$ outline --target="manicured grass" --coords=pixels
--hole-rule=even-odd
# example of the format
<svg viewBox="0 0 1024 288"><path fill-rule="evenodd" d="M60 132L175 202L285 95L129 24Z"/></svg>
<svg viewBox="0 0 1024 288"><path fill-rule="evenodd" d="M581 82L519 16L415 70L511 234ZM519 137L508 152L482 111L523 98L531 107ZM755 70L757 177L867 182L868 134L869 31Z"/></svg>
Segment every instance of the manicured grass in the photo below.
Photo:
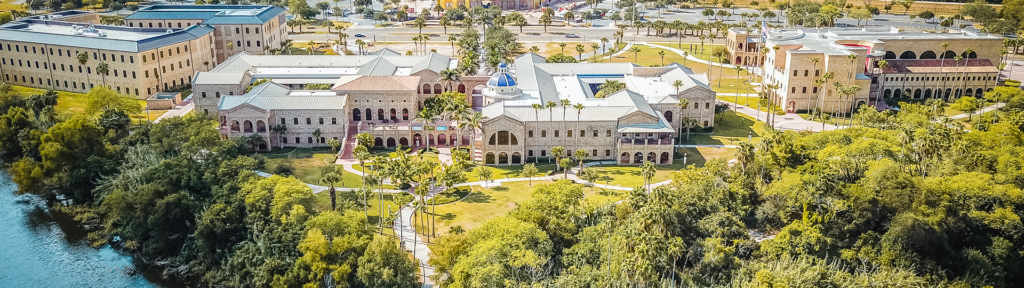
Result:
<svg viewBox="0 0 1024 288"><path fill-rule="evenodd" d="M609 49L615 47L621 49L627 45L626 43L620 43L616 46L613 41L608 43L609 44L605 44L604 49L599 48L598 50L600 54L594 55L585 59L583 61L594 63L608 62L608 55L612 53Z"/></svg>
<svg viewBox="0 0 1024 288"><path fill-rule="evenodd" d="M56 109L57 113L63 113L71 115L75 115L84 113L88 104L88 98L86 94L61 91L57 91L58 95L58 99ZM144 109L143 112L129 116L134 120L149 119L147 120L152 121L158 118L168 110L150 110L148 114ZM38 93L42 93L46 90L21 86L12 86L14 89L26 97ZM144 100L137 100L143 107L147 106Z"/></svg>
<svg viewBox="0 0 1024 288"><path fill-rule="evenodd" d="M305 183L317 185L321 176L320 168L326 165L334 165L333 163L327 164L324 159L332 155L330 148L325 147L321 148L287 148L280 150L276 150L269 154L263 154L267 159L265 172L269 173L273 173L277 166L286 163L290 163L294 168L294 176ZM351 173L345 172L343 175L343 183L336 183L337 187L348 187L352 188L361 187L363 178ZM295 158L289 158L289 152Z"/></svg>
<svg viewBox="0 0 1024 288"><path fill-rule="evenodd" d="M556 54L562 53L562 49L560 48L559 43L567 43L563 54L574 57L578 59L579 53L575 50L576 45L583 45L584 50L583 54L589 53L593 51L591 44L596 42L550 42L543 46L541 51L539 51L538 54L545 57L549 57ZM600 47L598 49L600 52Z"/></svg>
<svg viewBox="0 0 1024 288"><path fill-rule="evenodd" d="M744 72L737 78L736 71L730 68L720 68L722 67L691 61L684 61L684 57L669 50L643 45L633 45L636 47L640 47L641 51L635 54L632 52L625 52L617 56L613 57L611 62L631 62L643 66L660 66L669 64L675 62L683 65L692 70L698 74L708 74L711 81L709 85L714 91L722 93L736 93L739 85L739 93L753 93L754 86L749 83L758 81L756 76L751 76ZM664 61L658 53L660 50L665 52ZM705 48L706 53L710 53L709 48Z"/></svg>
<svg viewBox="0 0 1024 288"><path fill-rule="evenodd" d="M711 56L713 49L718 46L725 46L720 44L713 45L708 40L703 47L705 48L701 52L701 44L697 43L682 43L680 46L678 42L666 42L652 43L654 44L678 49L686 52L690 55L700 59L717 63L721 63L721 59ZM690 42L695 40L689 39ZM719 40L715 41L719 43Z"/></svg>
<svg viewBox="0 0 1024 288"><path fill-rule="evenodd" d="M709 134L705 133L692 133L687 144L704 145L738 145L739 142L747 141L748 135L750 136L753 142L757 142L766 133L765 130L764 122L756 122L752 117L742 114L730 110L722 114L720 119L715 121L715 127L713 132ZM729 140L735 138L732 142Z"/></svg>
<svg viewBox="0 0 1024 288"><path fill-rule="evenodd" d="M458 225L467 231L479 226L489 219L502 215L515 208L518 203L524 203L530 199L533 189L526 181L505 183L495 189L486 189L476 185L472 187L473 193L469 194L466 198L454 203L436 206L436 228L439 235L447 234L449 228ZM548 181L533 181L533 186L552 182Z"/></svg>
<svg viewBox="0 0 1024 288"><path fill-rule="evenodd" d="M716 99L724 101L731 103L735 103L757 110L764 112L770 111L769 107L760 105L758 103L760 97L747 97L739 96L741 97L731 96L717 96ZM784 110L777 106L773 106L771 110L778 115L785 114Z"/></svg>

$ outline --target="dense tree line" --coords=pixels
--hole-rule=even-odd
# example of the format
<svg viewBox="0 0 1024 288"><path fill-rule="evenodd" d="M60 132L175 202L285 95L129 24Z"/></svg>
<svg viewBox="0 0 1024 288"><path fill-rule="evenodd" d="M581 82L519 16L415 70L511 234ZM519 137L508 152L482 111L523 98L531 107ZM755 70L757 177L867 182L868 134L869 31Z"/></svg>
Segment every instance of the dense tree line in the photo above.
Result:
<svg viewBox="0 0 1024 288"><path fill-rule="evenodd" d="M246 156L244 143L222 138L211 119L193 115L166 119L158 123L132 123L128 115L138 112L138 102L126 96L108 93L107 88L97 87L87 96L89 103L85 113L71 116L53 112L58 96L52 91L26 96L2 83L0 92L0 157L22 193L32 193L50 200L56 210L72 212L77 220L92 228L89 238L95 245L109 244L122 248L146 262L166 267L165 273L208 284L241 287L412 287L417 281L415 264L408 254L399 248L395 238L375 235L359 205L344 200L336 211L330 205L318 204L310 187L295 178L276 176L264 179L253 172L264 167L264 158Z"/></svg>
<svg viewBox="0 0 1024 288"><path fill-rule="evenodd" d="M1009 93L990 92L993 100L1010 103L998 119L975 120L973 133L942 117L942 104L921 105L903 102L899 115L863 107L857 117L865 126L813 134L771 130L756 144L743 143L732 161L717 160L676 173L671 184L648 191L638 188L617 203L597 205L585 201L582 186L565 181L539 186L529 201L473 230L439 237L430 262L437 270L436 281L448 287L550 286L567 287L1016 287L1024 284L1024 230L1020 219L1024 212L1024 131L1024 99L1019 92Z"/></svg>

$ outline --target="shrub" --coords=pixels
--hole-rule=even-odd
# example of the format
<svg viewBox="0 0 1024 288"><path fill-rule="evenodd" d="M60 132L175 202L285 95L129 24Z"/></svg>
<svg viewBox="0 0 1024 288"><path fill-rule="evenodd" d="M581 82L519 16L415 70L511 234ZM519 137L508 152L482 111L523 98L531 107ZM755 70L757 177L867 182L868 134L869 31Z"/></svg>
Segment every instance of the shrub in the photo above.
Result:
<svg viewBox="0 0 1024 288"><path fill-rule="evenodd" d="M273 174L283 176L293 176L294 174L295 169L290 162L286 162L276 166L272 172Z"/></svg>

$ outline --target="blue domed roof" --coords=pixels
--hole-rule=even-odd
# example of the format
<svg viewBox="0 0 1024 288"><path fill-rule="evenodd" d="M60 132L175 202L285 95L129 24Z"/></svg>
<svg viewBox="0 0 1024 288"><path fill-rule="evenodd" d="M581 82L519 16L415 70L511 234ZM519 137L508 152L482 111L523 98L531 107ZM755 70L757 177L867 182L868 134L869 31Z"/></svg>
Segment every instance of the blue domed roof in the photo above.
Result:
<svg viewBox="0 0 1024 288"><path fill-rule="evenodd" d="M498 68L507 68L507 64L505 62L501 62L498 66Z"/></svg>
<svg viewBox="0 0 1024 288"><path fill-rule="evenodd" d="M497 87L505 87L516 86L517 84L513 77L509 73L501 72L503 73L498 73L491 76L487 83L488 86Z"/></svg>

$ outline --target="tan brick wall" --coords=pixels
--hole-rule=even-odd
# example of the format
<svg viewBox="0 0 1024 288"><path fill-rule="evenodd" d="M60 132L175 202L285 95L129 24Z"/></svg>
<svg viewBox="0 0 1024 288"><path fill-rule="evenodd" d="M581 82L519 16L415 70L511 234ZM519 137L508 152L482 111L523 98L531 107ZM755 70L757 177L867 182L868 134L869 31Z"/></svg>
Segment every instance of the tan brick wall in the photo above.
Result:
<svg viewBox="0 0 1024 288"><path fill-rule="evenodd" d="M251 79L249 76L244 76L243 83L235 84L220 84L216 85L204 84L198 84L193 86L192 98L194 105L194 110L198 113L205 113L218 118L218 107L221 95L243 95L247 86Z"/></svg>
<svg viewBox="0 0 1024 288"><path fill-rule="evenodd" d="M346 124L344 120L346 116L343 110L334 109L312 110L267 111L248 105L242 105L229 110L221 111L220 122L222 135L231 138L247 136L256 133L261 134L268 143L268 149L276 149L282 146L287 147L326 147L327 140L336 139L340 140L344 138ZM283 123L288 131L282 135L278 135L272 131L272 127ZM321 139L313 138L312 132L318 129L321 133ZM246 120L250 123L251 130L246 130ZM237 123L238 130L232 129L234 123ZM262 124L264 129L259 129Z"/></svg>
<svg viewBox="0 0 1024 288"><path fill-rule="evenodd" d="M4 46L0 53L0 70L5 81L15 85L80 93L87 93L90 87L106 84L112 88L143 99L158 91L190 81L195 72L209 70L205 65L195 65L212 59L212 52L207 48L212 39L212 35L206 35L198 39L170 45L140 53L82 48L69 45L46 45L42 44L0 40L0 45ZM108 75L102 76L95 70L99 62L107 62L110 70ZM77 57L78 52L85 52L89 54L89 60L83 65L78 62ZM164 57L153 61L153 55L159 55L159 51L164 51ZM155 67L160 77L155 77L152 72ZM167 73L159 72L163 69L167 69Z"/></svg>

